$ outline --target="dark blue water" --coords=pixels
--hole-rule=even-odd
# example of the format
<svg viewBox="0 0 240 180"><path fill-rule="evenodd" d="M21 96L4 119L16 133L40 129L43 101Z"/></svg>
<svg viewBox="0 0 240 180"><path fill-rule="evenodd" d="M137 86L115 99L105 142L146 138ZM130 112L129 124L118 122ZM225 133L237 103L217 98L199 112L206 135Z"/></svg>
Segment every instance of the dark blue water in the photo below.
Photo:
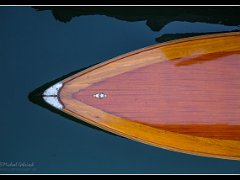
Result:
<svg viewBox="0 0 240 180"><path fill-rule="evenodd" d="M239 30L240 19L237 14L224 18L224 12L213 16L212 20L210 11L205 17L203 12L200 16L181 13L179 15L175 14L171 16L166 12L162 16L153 14L147 18L143 12L139 15L126 13L126 16L106 12L104 16L104 11L88 12L83 15L65 19L60 17L70 17L69 12L60 11L53 16L50 10L38 11L31 7L0 7L0 68L1 86L0 91L1 97L0 120L0 173L240 173L240 161L236 161L202 157L164 150L110 134L71 120L49 110L30 101L28 95L35 89L50 81L76 70L90 66L121 54L163 41L205 33Z"/></svg>

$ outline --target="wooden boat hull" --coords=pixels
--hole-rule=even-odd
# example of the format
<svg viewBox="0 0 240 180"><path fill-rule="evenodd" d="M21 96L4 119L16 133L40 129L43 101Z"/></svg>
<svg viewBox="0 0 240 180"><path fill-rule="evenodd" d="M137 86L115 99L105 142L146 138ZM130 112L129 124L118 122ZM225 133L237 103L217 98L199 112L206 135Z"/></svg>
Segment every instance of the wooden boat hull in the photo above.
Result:
<svg viewBox="0 0 240 180"><path fill-rule="evenodd" d="M240 83L240 32L195 37L172 41L152 46L129 53L115 58L87 69L64 80L46 91L44 95L47 102L67 113L98 127L128 138L159 147L191 154L230 159L240 159Z"/></svg>

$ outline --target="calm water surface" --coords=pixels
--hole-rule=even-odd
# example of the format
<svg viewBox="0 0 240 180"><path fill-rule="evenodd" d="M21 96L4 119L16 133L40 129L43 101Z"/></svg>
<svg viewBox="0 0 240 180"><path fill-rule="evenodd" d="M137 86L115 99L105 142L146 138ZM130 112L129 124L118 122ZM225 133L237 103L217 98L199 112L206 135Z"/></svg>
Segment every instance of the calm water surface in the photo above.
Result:
<svg viewBox="0 0 240 180"><path fill-rule="evenodd" d="M1 97L0 120L0 173L240 173L240 161L233 161L189 155L157 148L107 133L81 123L78 123L31 102L28 97L31 92L46 83L69 73L92 65L133 50L168 40L205 33L233 31L239 30L240 19L238 14L232 15L224 19L224 13L218 16L211 18L211 14L204 15L188 14L171 15L166 12L162 15L146 14L150 16L128 13L119 15L110 11L87 11L79 15L76 11L52 10L40 10L30 7L0 7L0 63L1 85L0 91ZM72 14L76 17L71 18Z"/></svg>

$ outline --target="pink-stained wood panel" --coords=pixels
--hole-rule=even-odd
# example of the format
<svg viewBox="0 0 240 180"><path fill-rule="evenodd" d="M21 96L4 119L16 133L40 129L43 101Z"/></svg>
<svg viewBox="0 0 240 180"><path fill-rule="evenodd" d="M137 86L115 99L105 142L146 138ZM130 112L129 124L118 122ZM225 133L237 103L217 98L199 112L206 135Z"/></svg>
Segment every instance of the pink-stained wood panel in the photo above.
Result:
<svg viewBox="0 0 240 180"><path fill-rule="evenodd" d="M233 51L231 52L225 52L202 55L201 54L157 63L149 65L103 80L73 94L74 98L86 104L102 110L111 114L127 119L174 132L193 135L203 137L211 137L221 139L240 140L240 51ZM96 98L96 93L101 93L106 94L106 97L100 98Z"/></svg>

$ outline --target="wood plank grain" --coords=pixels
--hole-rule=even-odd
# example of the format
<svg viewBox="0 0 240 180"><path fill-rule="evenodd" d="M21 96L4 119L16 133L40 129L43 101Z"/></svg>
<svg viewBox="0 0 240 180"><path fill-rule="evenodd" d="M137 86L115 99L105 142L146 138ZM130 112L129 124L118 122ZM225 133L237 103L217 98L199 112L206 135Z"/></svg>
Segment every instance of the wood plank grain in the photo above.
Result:
<svg viewBox="0 0 240 180"><path fill-rule="evenodd" d="M107 79L94 84L72 95L74 98L84 103L114 115L131 120L167 130L198 136L240 140L240 80L240 51L234 51L225 53L215 53L207 55L195 57L186 57L173 61L169 61L157 63L130 71ZM97 93L103 93L108 96L103 99L96 99L93 95Z"/></svg>

